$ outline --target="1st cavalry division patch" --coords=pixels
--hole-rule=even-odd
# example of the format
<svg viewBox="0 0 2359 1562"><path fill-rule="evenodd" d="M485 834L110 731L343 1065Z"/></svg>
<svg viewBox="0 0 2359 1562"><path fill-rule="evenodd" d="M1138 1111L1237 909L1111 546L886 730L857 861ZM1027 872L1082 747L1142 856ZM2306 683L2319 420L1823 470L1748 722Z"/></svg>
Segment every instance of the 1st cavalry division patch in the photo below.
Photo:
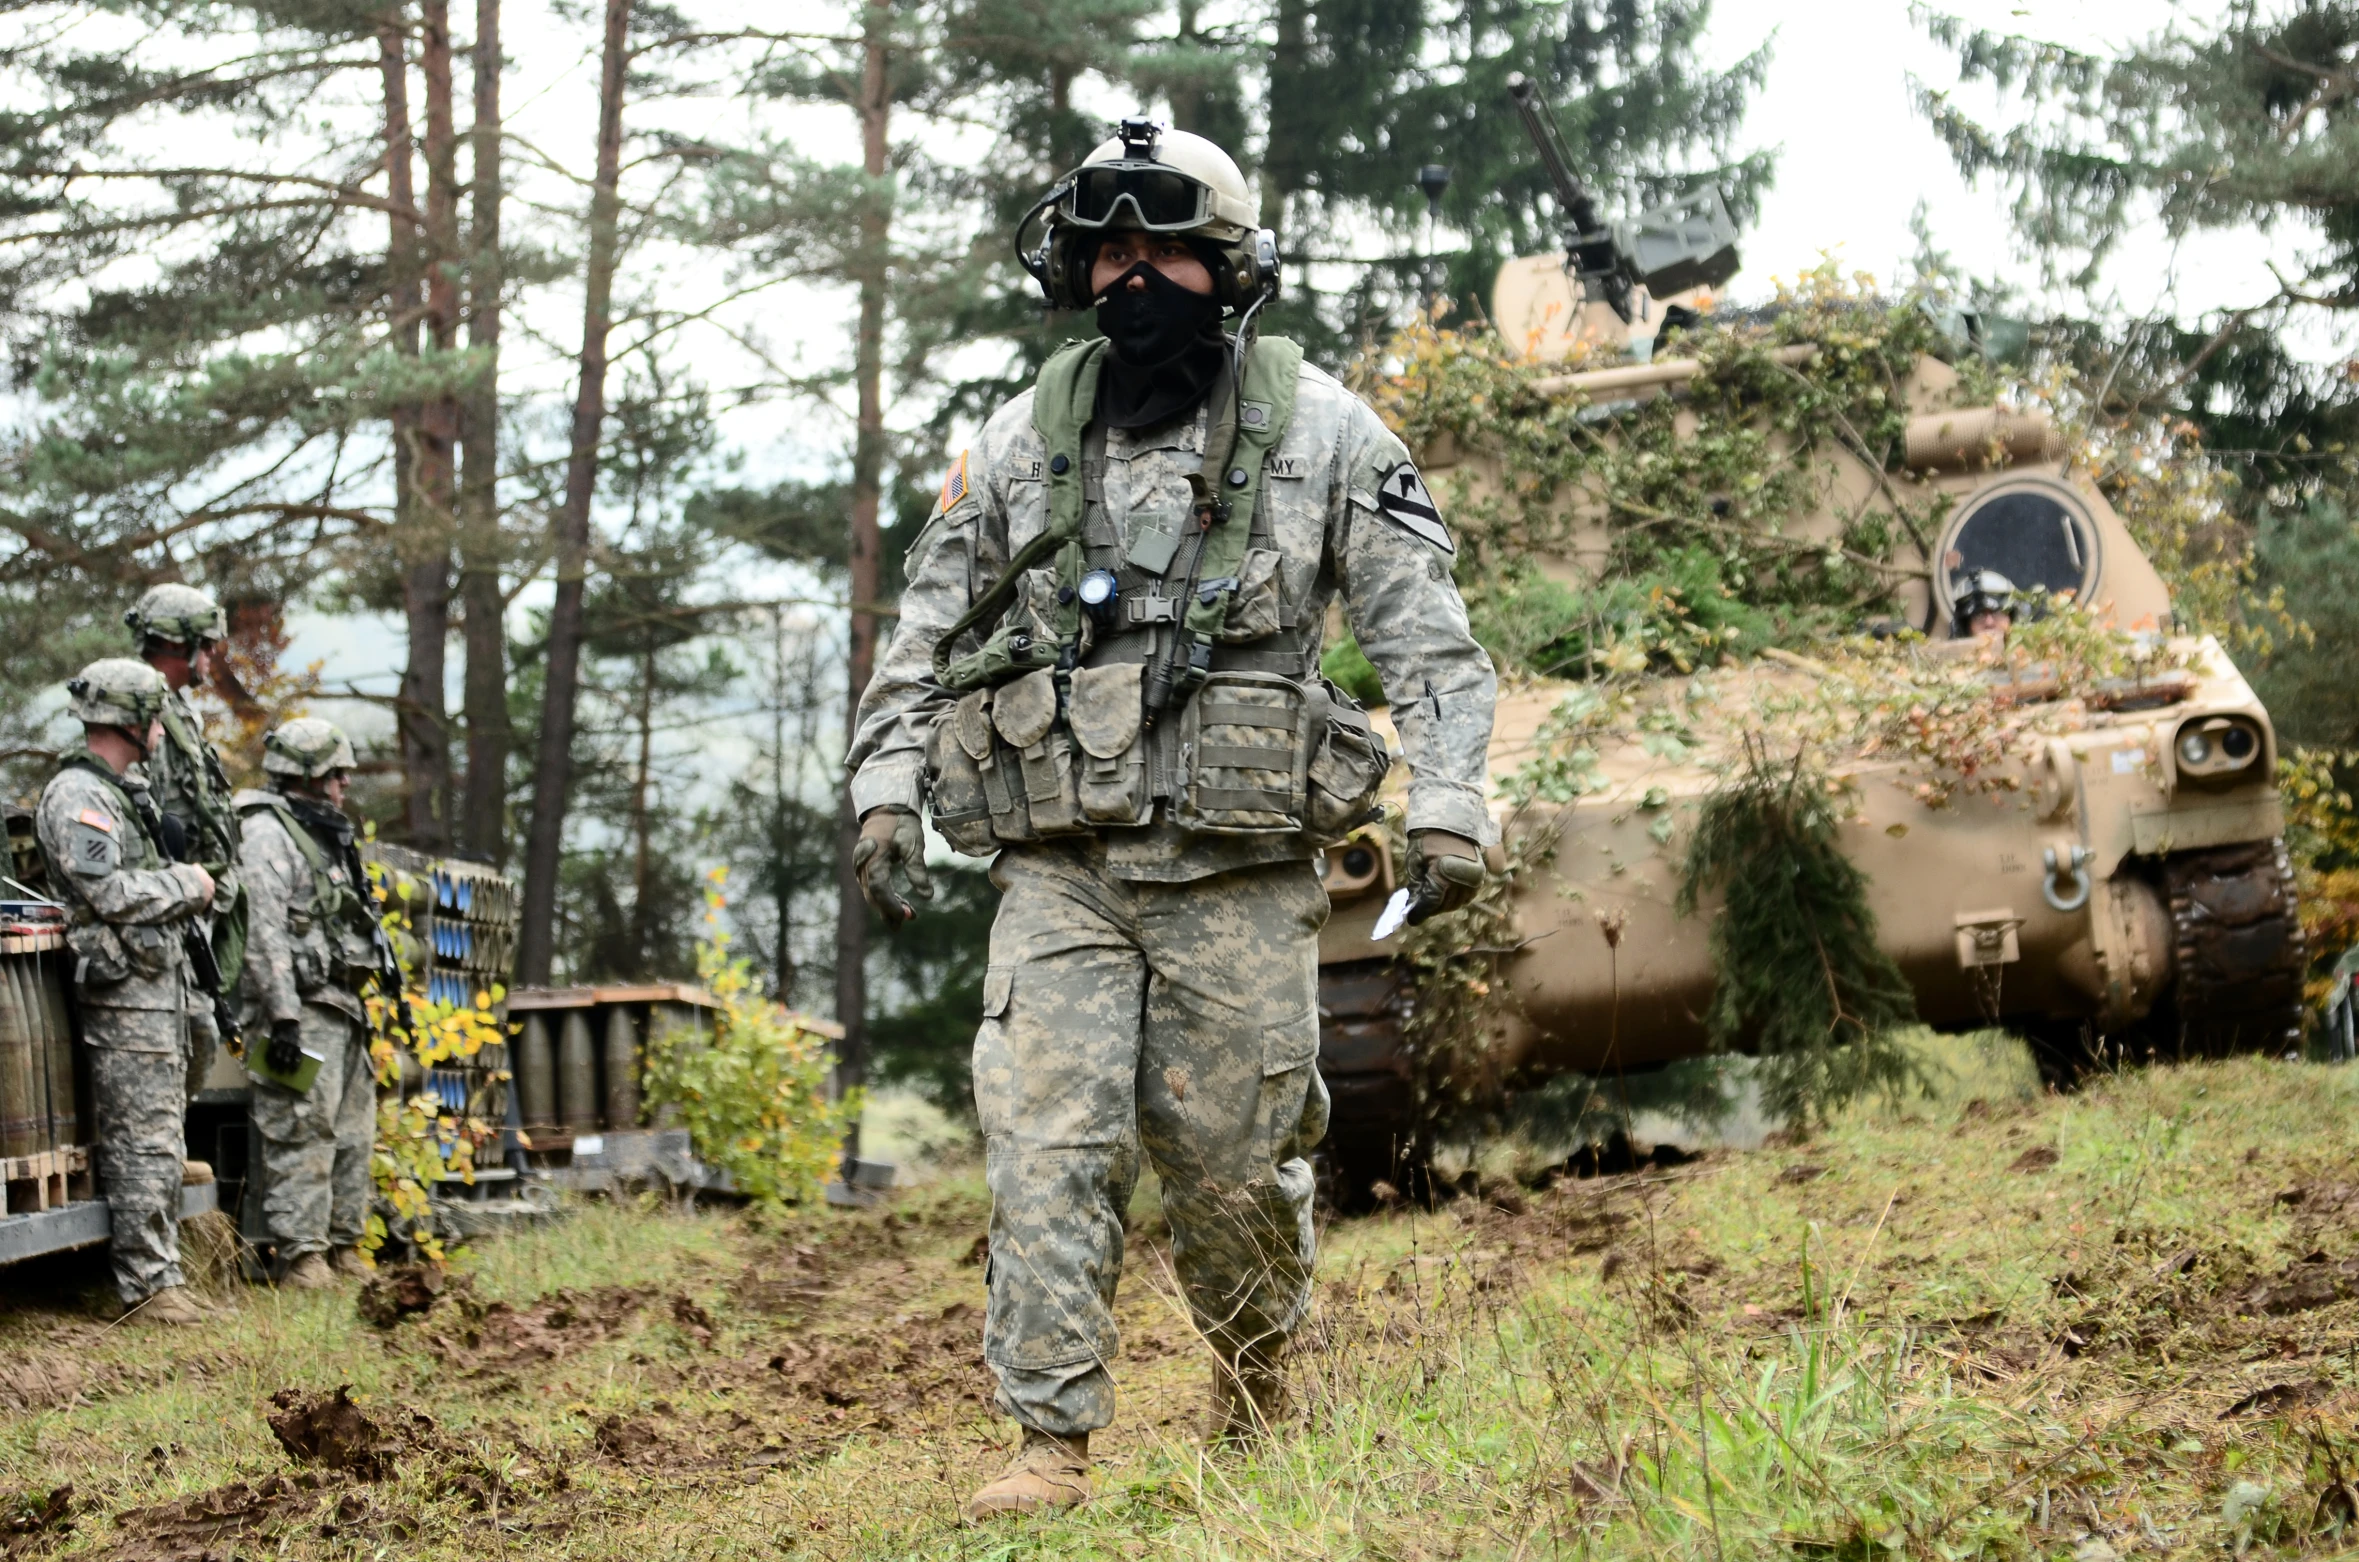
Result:
<svg viewBox="0 0 2359 1562"><path fill-rule="evenodd" d="M1382 513L1408 531L1454 557L1454 544L1443 524L1433 497L1412 463L1402 462L1385 475L1377 491L1377 502Z"/></svg>

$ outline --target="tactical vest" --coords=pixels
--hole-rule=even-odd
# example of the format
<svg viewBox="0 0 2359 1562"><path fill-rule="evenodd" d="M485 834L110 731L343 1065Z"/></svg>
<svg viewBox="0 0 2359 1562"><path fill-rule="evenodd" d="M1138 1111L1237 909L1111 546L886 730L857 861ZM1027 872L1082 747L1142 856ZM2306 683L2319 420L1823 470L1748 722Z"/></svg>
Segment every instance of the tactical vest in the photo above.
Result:
<svg viewBox="0 0 2359 1562"><path fill-rule="evenodd" d="M1330 844L1367 819L1390 759L1357 703L1317 674L1323 623L1292 621L1264 493L1267 464L1290 423L1302 354L1293 342L1268 337L1250 350L1241 390L1221 379L1212 395L1202 472L1189 476L1195 502L1177 537L1150 526L1132 536L1104 504L1105 431L1091 422L1106 341L1066 344L1044 365L1034 390L1033 419L1047 452L1049 523L935 645L936 680L962 697L934 726L928 745L928 799L935 826L961 852L1169 821L1188 833L1299 836L1307 846ZM1082 584L1094 571L1112 575L1115 589L1104 609L1084 606ZM960 640L992 626L977 649L955 655Z"/></svg>
<svg viewBox="0 0 2359 1562"><path fill-rule="evenodd" d="M372 945L375 923L359 885L349 884L350 870L331 863L311 831L282 798L274 794L244 794L253 799L237 806L241 820L266 811L276 816L306 863L312 892L304 904L289 906L291 942L295 947L297 990L304 997L331 985L357 994L375 970ZM348 935L358 943L349 947L338 935ZM322 935L317 947L311 939L315 931Z"/></svg>
<svg viewBox="0 0 2359 1562"><path fill-rule="evenodd" d="M111 924L102 919L69 865L49 860L45 843L43 853L50 884L70 899L68 945L83 963L77 979L88 985L107 987L134 975L151 979L165 975L172 967L178 948L178 934L152 924ZM144 787L132 788L110 767L87 752L71 754L60 762L59 770L80 769L97 778L115 802L120 832L115 836L124 853L116 871L154 871L169 865L159 837L157 809Z"/></svg>

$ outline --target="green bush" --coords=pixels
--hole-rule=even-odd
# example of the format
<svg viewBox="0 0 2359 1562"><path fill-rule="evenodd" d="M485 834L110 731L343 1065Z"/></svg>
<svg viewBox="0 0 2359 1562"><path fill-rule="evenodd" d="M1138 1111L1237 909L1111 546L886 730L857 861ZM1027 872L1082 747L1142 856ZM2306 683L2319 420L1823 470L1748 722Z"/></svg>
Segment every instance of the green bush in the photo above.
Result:
<svg viewBox="0 0 2359 1562"><path fill-rule="evenodd" d="M697 945L698 972L719 1004L710 1038L699 1028L674 1026L656 1030L648 1039L645 1086L652 1105L676 1108L700 1159L727 1172L746 1196L768 1207L812 1200L836 1169L844 1139L861 1114L862 1096L856 1090L835 1101L826 1096L832 1067L826 1039L800 1016L761 996L747 961L728 956L729 936L718 927L725 870L714 870L707 887L706 933Z"/></svg>

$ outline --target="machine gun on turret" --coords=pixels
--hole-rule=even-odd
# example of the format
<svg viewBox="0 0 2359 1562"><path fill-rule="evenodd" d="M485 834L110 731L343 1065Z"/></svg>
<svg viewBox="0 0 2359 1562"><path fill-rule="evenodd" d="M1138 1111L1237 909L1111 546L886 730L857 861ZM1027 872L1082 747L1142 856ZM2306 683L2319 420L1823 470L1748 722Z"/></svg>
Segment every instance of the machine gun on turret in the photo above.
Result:
<svg viewBox="0 0 2359 1562"><path fill-rule="evenodd" d="M1641 285L1654 297L1724 283L1740 269L1736 228L1718 186L1710 186L1642 213L1633 223L1609 224L1599 219L1594 196L1577 176L1550 107L1532 80L1517 72L1508 78L1508 91L1555 190L1564 225L1565 263L1588 299L1605 302L1625 324L1633 319L1632 289Z"/></svg>

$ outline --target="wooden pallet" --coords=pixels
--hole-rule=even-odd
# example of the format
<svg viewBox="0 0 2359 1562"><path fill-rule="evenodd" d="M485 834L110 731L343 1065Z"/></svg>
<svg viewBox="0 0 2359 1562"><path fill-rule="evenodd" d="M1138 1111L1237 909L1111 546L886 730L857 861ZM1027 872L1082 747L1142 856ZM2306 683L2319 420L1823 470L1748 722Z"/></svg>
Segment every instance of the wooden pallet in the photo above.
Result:
<svg viewBox="0 0 2359 1562"><path fill-rule="evenodd" d="M89 1147L77 1146L61 1150L44 1151L29 1156L0 1158L0 1215L38 1212L62 1207L69 1202L93 1197Z"/></svg>

